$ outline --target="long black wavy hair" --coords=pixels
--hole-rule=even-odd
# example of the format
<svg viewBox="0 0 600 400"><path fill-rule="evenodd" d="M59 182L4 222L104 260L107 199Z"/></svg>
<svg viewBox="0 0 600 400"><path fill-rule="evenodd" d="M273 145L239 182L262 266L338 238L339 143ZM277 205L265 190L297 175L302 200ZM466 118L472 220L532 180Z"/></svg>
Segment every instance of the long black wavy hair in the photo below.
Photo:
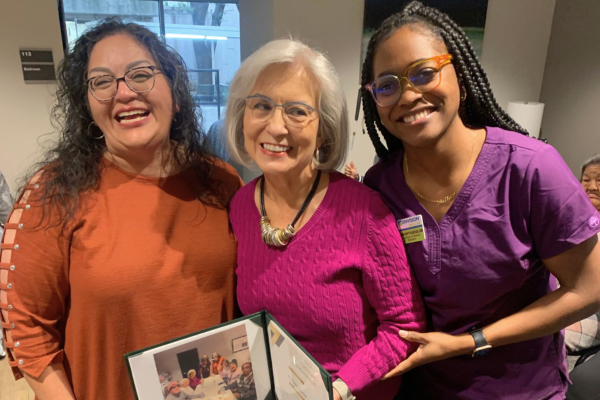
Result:
<svg viewBox="0 0 600 400"><path fill-rule="evenodd" d="M171 153L173 161L183 169L191 171L190 187L195 197L207 205L226 208L230 197L223 189L215 176L215 158L208 153L205 144L205 136L201 129L202 116L190 92L190 84L184 61L176 51L161 41L157 35L139 24L125 23L118 17L111 17L104 20L81 36L59 65L57 99L52 111L53 125L60 135L57 144L46 152L42 161L34 167L26 178L27 182L40 168L44 171L38 195L43 204L57 210L60 216L59 223L65 223L73 217L78 208L80 194L98 189L101 176L103 155L107 149L105 141L96 139L103 135L93 123L87 99L87 71L89 59L94 46L104 38L117 34L127 34L147 49L168 81L174 101L180 110L175 114L170 130L170 140L175 143Z"/></svg>
<svg viewBox="0 0 600 400"><path fill-rule="evenodd" d="M369 42L362 72L361 93L365 122L368 133L379 157L383 158L403 147L401 140L390 133L382 124L376 108L376 104L365 86L374 79L373 63L375 53L379 44L389 38L400 28L407 25L417 25L426 29L436 38L443 41L453 58L452 62L457 72L459 87L466 89L466 99L462 101L459 110L459 115L465 126L473 128L482 128L486 126L498 127L527 135L527 131L514 121L498 104L495 99L485 72L480 64L469 40L460 27L447 15L434 8L428 7L417 1L412 1L402 11L387 18L372 36ZM383 145L378 134L377 129L381 132L387 146Z"/></svg>

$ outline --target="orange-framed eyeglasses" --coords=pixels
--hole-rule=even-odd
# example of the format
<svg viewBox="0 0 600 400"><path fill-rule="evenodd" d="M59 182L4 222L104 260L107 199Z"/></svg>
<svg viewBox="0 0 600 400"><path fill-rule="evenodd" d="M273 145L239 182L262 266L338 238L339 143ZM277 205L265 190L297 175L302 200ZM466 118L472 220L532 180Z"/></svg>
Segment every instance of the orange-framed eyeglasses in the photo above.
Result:
<svg viewBox="0 0 600 400"><path fill-rule="evenodd" d="M392 74L382 76L364 86L371 94L376 103L381 107L387 107L397 103L403 92L402 81L407 80L407 86L412 87L416 92L424 93L437 88L441 82L441 68L446 65L450 64L453 57L450 53L418 61L410 65L400 77Z"/></svg>

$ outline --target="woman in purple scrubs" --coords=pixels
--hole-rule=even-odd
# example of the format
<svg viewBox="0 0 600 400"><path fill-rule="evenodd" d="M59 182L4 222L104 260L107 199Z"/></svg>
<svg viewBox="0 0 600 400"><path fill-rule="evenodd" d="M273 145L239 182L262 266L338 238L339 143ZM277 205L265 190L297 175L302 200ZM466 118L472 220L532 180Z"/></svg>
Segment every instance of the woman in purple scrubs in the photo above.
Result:
<svg viewBox="0 0 600 400"><path fill-rule="evenodd" d="M387 375L404 374L401 399L485 400L500 399L565 399L567 380L562 328L595 312L600 306L600 247L596 233L600 231L600 214L591 205L579 183L554 148L532 138L499 107L494 98L487 79L466 36L447 15L414 1L400 13L387 19L370 40L363 69L363 103L366 126L381 161L366 173L365 183L382 194L397 220L428 311L429 333L398 332L405 340L421 343L420 349ZM380 141L376 128L381 132L386 146ZM558 291L554 277L561 283Z"/></svg>

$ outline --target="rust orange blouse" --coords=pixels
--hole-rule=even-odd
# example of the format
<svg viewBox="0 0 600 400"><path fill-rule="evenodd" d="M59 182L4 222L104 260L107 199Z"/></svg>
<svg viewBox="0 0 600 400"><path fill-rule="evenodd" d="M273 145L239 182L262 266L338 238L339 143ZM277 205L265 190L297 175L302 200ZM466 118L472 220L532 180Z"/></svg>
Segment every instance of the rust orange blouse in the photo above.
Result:
<svg viewBox="0 0 600 400"><path fill-rule="evenodd" d="M236 254L236 241L229 227L227 211L206 205L195 199L188 187L186 172L162 180L132 175L105 160L100 185L97 191L81 197L79 211L65 229L51 226L46 218L40 226L42 207L36 203L37 177L32 180L10 216L2 243L0 263L0 309L9 358L16 380L22 377L21 370L37 378L52 363L63 362L77 400L118 399L134 399L123 355L127 353L227 321L233 316ZM219 163L214 172L233 195L240 185L239 177L229 165Z"/></svg>

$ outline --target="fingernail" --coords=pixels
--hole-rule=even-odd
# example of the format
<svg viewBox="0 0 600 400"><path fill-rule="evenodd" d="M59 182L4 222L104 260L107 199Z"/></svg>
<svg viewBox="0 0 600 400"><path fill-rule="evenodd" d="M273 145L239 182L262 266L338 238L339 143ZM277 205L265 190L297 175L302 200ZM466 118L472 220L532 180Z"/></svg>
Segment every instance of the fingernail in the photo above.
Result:
<svg viewBox="0 0 600 400"><path fill-rule="evenodd" d="M406 337L408 336L408 331L403 330L399 330L399 334L400 336L405 338Z"/></svg>

